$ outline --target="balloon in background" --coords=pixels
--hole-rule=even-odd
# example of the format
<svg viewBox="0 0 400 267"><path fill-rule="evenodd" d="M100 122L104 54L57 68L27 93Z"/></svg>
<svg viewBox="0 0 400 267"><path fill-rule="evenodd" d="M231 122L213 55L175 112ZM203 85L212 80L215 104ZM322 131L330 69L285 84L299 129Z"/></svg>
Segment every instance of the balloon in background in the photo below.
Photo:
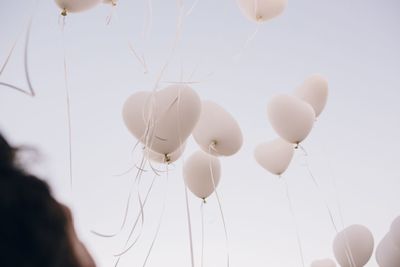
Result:
<svg viewBox="0 0 400 267"><path fill-rule="evenodd" d="M165 164L169 164L172 163L176 161L180 158L184 151L186 146L186 143L185 143L175 151L171 153L166 155L153 151L149 149L144 148L143 151L144 155L150 160L154 162Z"/></svg>
<svg viewBox="0 0 400 267"><path fill-rule="evenodd" d="M313 126L315 119L315 113L313 109L309 104L294 96L284 94L280 94L273 97L268 104L267 109L267 115L272 126L279 136L291 143L297 144L303 141L309 134Z"/></svg>
<svg viewBox="0 0 400 267"><path fill-rule="evenodd" d="M214 191L214 184L216 188L220 180L221 172L220 166L220 162L218 158L209 154L199 150L191 155L186 161L183 167L183 174L185 181L186 185L190 190L193 194L202 199L205 199L211 195Z"/></svg>
<svg viewBox="0 0 400 267"><path fill-rule="evenodd" d="M246 17L255 22L259 23L264 22L268 20L278 16L283 12L287 5L287 0L237 0L239 6L242 12Z"/></svg>
<svg viewBox="0 0 400 267"><path fill-rule="evenodd" d="M257 162L264 168L268 171L276 175L280 175L285 172L289 165L293 157L294 151L294 145L280 138L277 139L269 142L259 144L254 151L254 156Z"/></svg>
<svg viewBox="0 0 400 267"><path fill-rule="evenodd" d="M132 95L126 100L123 109L123 118L126 126L135 137L152 151L165 155L172 153L178 149L186 140L193 130L198 120L201 110L201 100L195 91L186 85L172 85L162 90L155 92L153 96L151 92L139 92Z"/></svg>
<svg viewBox="0 0 400 267"><path fill-rule="evenodd" d="M353 225L346 228L342 231L338 233L334 240L333 245L333 249L336 259L340 266L345 267L361 267L367 264L373 252L374 246L374 240L372 234L369 229L364 226L360 225Z"/></svg>
<svg viewBox="0 0 400 267"><path fill-rule="evenodd" d="M73 13L85 11L89 9L94 7L102 1L100 0L55 0L56 4L63 10L67 12L63 15L66 15L66 13Z"/></svg>
<svg viewBox="0 0 400 267"><path fill-rule="evenodd" d="M311 105L313 108L317 118L321 114L327 102L328 94L328 83L326 79L322 76L318 74L314 74L306 79L300 87L295 90L294 94Z"/></svg>
<svg viewBox="0 0 400 267"><path fill-rule="evenodd" d="M118 0L103 0L101 1L105 4L109 4L115 6L117 4Z"/></svg>
<svg viewBox="0 0 400 267"><path fill-rule="evenodd" d="M329 259L323 259L319 260L316 260L312 262L311 267L336 267L336 263L333 260Z"/></svg>
<svg viewBox="0 0 400 267"><path fill-rule="evenodd" d="M376 255L375 253L377 264L378 262L379 267L399 267L400 265L400 248L397 247L393 241L391 236L388 233L378 245L376 251Z"/></svg>
<svg viewBox="0 0 400 267"><path fill-rule="evenodd" d="M390 230L390 235L395 245L400 249L400 216L399 216L392 222Z"/></svg>
<svg viewBox="0 0 400 267"><path fill-rule="evenodd" d="M234 117L223 108L214 102L208 101L203 101L201 114L198 122L193 132L193 137L203 151L218 156L222 155L225 156L229 156L234 154L240 150L243 142L243 136L240 127Z"/></svg>

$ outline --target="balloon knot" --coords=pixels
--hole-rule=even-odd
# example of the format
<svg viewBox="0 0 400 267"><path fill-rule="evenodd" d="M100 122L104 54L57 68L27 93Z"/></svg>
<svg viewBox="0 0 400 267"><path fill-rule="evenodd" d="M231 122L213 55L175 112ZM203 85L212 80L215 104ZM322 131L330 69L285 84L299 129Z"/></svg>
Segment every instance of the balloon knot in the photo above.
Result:
<svg viewBox="0 0 400 267"><path fill-rule="evenodd" d="M297 149L299 148L299 143L296 143L294 148Z"/></svg>
<svg viewBox="0 0 400 267"><path fill-rule="evenodd" d="M164 158L165 163L169 164L171 160L170 156L167 154L166 155L165 153Z"/></svg>
<svg viewBox="0 0 400 267"><path fill-rule="evenodd" d="M61 11L61 15L65 17L66 15L67 17L67 12L66 8L63 8L62 13Z"/></svg>
<svg viewBox="0 0 400 267"><path fill-rule="evenodd" d="M204 198L202 199L204 204L207 204L206 198Z"/></svg>
<svg viewBox="0 0 400 267"><path fill-rule="evenodd" d="M214 150L216 149L217 142L218 141L215 140L211 141L210 146L211 149Z"/></svg>
<svg viewBox="0 0 400 267"><path fill-rule="evenodd" d="M116 6L117 4L115 0L112 0L111 2L112 6Z"/></svg>

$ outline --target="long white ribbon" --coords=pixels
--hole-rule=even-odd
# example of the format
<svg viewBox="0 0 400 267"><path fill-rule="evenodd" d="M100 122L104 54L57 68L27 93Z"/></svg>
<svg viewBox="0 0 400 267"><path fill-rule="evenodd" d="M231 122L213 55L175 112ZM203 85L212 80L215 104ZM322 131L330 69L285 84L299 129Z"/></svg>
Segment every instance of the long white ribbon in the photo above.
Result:
<svg viewBox="0 0 400 267"><path fill-rule="evenodd" d="M218 191L216 187L215 181L213 173L211 157L209 163L209 168L215 196L216 196L222 221L225 235L226 246L227 256L227 267L231 266L230 265L230 261L229 244L228 232L227 231L226 223L222 206ZM215 150L213 144L210 144L209 149L209 154L211 154L211 150Z"/></svg>

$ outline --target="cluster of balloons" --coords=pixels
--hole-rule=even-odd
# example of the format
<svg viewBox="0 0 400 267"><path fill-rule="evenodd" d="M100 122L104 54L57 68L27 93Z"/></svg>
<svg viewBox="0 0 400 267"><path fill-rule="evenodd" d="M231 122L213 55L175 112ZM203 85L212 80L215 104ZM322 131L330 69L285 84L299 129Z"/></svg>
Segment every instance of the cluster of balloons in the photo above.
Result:
<svg viewBox="0 0 400 267"><path fill-rule="evenodd" d="M76 13L85 11L90 9L96 6L102 2L102 3L107 4L116 5L116 4L118 0L55 0L56 4L60 7L62 11L62 15L66 16L69 13Z"/></svg>
<svg viewBox="0 0 400 267"><path fill-rule="evenodd" d="M276 175L282 175L288 167L292 159L294 153L294 149L306 138L311 131L316 119L322 112L326 104L328 96L328 82L324 77L318 74L314 74L307 78L300 87L295 90L293 94L279 94L273 97L269 102L267 108L267 112L268 118L273 128L280 137L274 140L260 144L255 148L254 155L257 162L268 171Z"/></svg>
<svg viewBox="0 0 400 267"><path fill-rule="evenodd" d="M333 251L337 261L341 267L363 267L370 261L374 248L374 239L372 234L369 229L361 225L352 225L337 234L333 243ZM393 222L388 233L384 237L378 245L375 254L379 267L400 267L400 215ZM311 265L311 267L335 267L336 263L332 259L315 260Z"/></svg>
<svg viewBox="0 0 400 267"><path fill-rule="evenodd" d="M127 128L144 146L144 155L147 159L155 162L169 164L179 159L184 152L186 140L192 135L201 149L190 156L183 167L183 173L186 184L193 194L202 199L206 198L212 194L220 179L220 164L218 156L230 156L239 151L243 142L242 132L237 122L232 115L219 105L211 101L202 101L197 93L189 85L178 84L169 86L161 90L152 92L140 91L130 96L125 102L123 108L123 119Z"/></svg>
<svg viewBox="0 0 400 267"><path fill-rule="evenodd" d="M400 266L400 215L393 222L388 233L385 236L378 245L376 251L376 260L380 267L396 267Z"/></svg>
<svg viewBox="0 0 400 267"><path fill-rule="evenodd" d="M279 15L283 12L287 5L287 0L237 0L239 6L244 15L251 20L260 23L264 22L273 18ZM85 11L94 7L101 3L108 4L115 6L118 0L55 0L56 4L60 7L64 16L70 13L76 13Z"/></svg>

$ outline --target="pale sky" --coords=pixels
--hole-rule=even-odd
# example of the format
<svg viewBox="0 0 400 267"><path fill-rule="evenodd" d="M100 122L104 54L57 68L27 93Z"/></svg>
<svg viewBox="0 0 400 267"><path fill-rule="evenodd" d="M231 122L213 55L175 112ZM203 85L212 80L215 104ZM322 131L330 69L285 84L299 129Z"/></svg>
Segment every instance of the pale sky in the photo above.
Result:
<svg viewBox="0 0 400 267"><path fill-rule="evenodd" d="M352 0L348 1L308 0L289 1L287 9L281 16L260 26L259 32L245 49L240 49L258 27L242 15L234 0L199 0L193 12L183 20L181 37L162 81L188 80L193 71L192 81L199 81L192 86L202 98L217 102L230 112L240 124L244 137L244 147L234 156L222 159L222 176L219 188L228 229L231 267L252 266L299 267L301 263L297 246L295 226L290 213L283 182L259 167L253 157L253 150L258 143L274 139L276 135L267 120L266 104L273 94L291 92L311 73L320 73L328 79L330 92L327 106L303 145L309 154L307 161L321 187L316 189L304 165L304 156L298 151L285 176L289 186L307 267L315 259L333 257L331 246L335 234L323 201L328 200L337 224L341 226L339 205L345 226L362 223L371 230L377 244L388 231L391 221L399 215L400 163L400 104L400 2L396 0ZM40 163L31 168L50 183L57 198L71 205L80 235L91 251L100 267L113 266L114 254L120 252L139 207L135 201L131 208L127 227L117 238L103 239L91 234L90 230L111 233L119 230L129 189L135 173L118 176L139 160L140 152L130 153L136 139L125 129L121 114L122 104L129 95L141 90L151 90L162 65L166 62L173 45L178 14L176 0L151 0L152 16L148 14L147 1L119 0L110 24L106 26L106 18L111 12L110 6L102 5L84 13L67 15L63 40L58 20L60 11L52 1L40 1L33 24L29 57L31 75L37 96L32 98L0 86L0 130L16 145L26 144L37 148L41 153ZM190 259L183 184L180 160L170 170L165 214L160 232L147 266L190 267ZM142 265L156 229L167 184L165 177L159 177L146 207L143 233L138 243L120 262L121 267ZM12 44L34 10L35 1L17 0L0 0L0 64L4 61ZM211 198L205 208L205 267L224 266L226 255L225 237L216 200ZM74 185L72 192L69 184L68 135L63 62L65 44L68 69L68 82L71 94ZM7 69L0 79L26 87L23 69L23 43L21 38ZM190 193L190 198L196 266L200 266L201 233L200 200ZM128 49L129 39L139 53L145 56L150 72L146 74ZM152 173L145 173L140 190L143 195L152 178ZM198 148L191 137L184 155L185 159ZM186 10L196 1L183 0ZM374 256L366 267L377 266ZM234 59L241 52L239 60Z"/></svg>

